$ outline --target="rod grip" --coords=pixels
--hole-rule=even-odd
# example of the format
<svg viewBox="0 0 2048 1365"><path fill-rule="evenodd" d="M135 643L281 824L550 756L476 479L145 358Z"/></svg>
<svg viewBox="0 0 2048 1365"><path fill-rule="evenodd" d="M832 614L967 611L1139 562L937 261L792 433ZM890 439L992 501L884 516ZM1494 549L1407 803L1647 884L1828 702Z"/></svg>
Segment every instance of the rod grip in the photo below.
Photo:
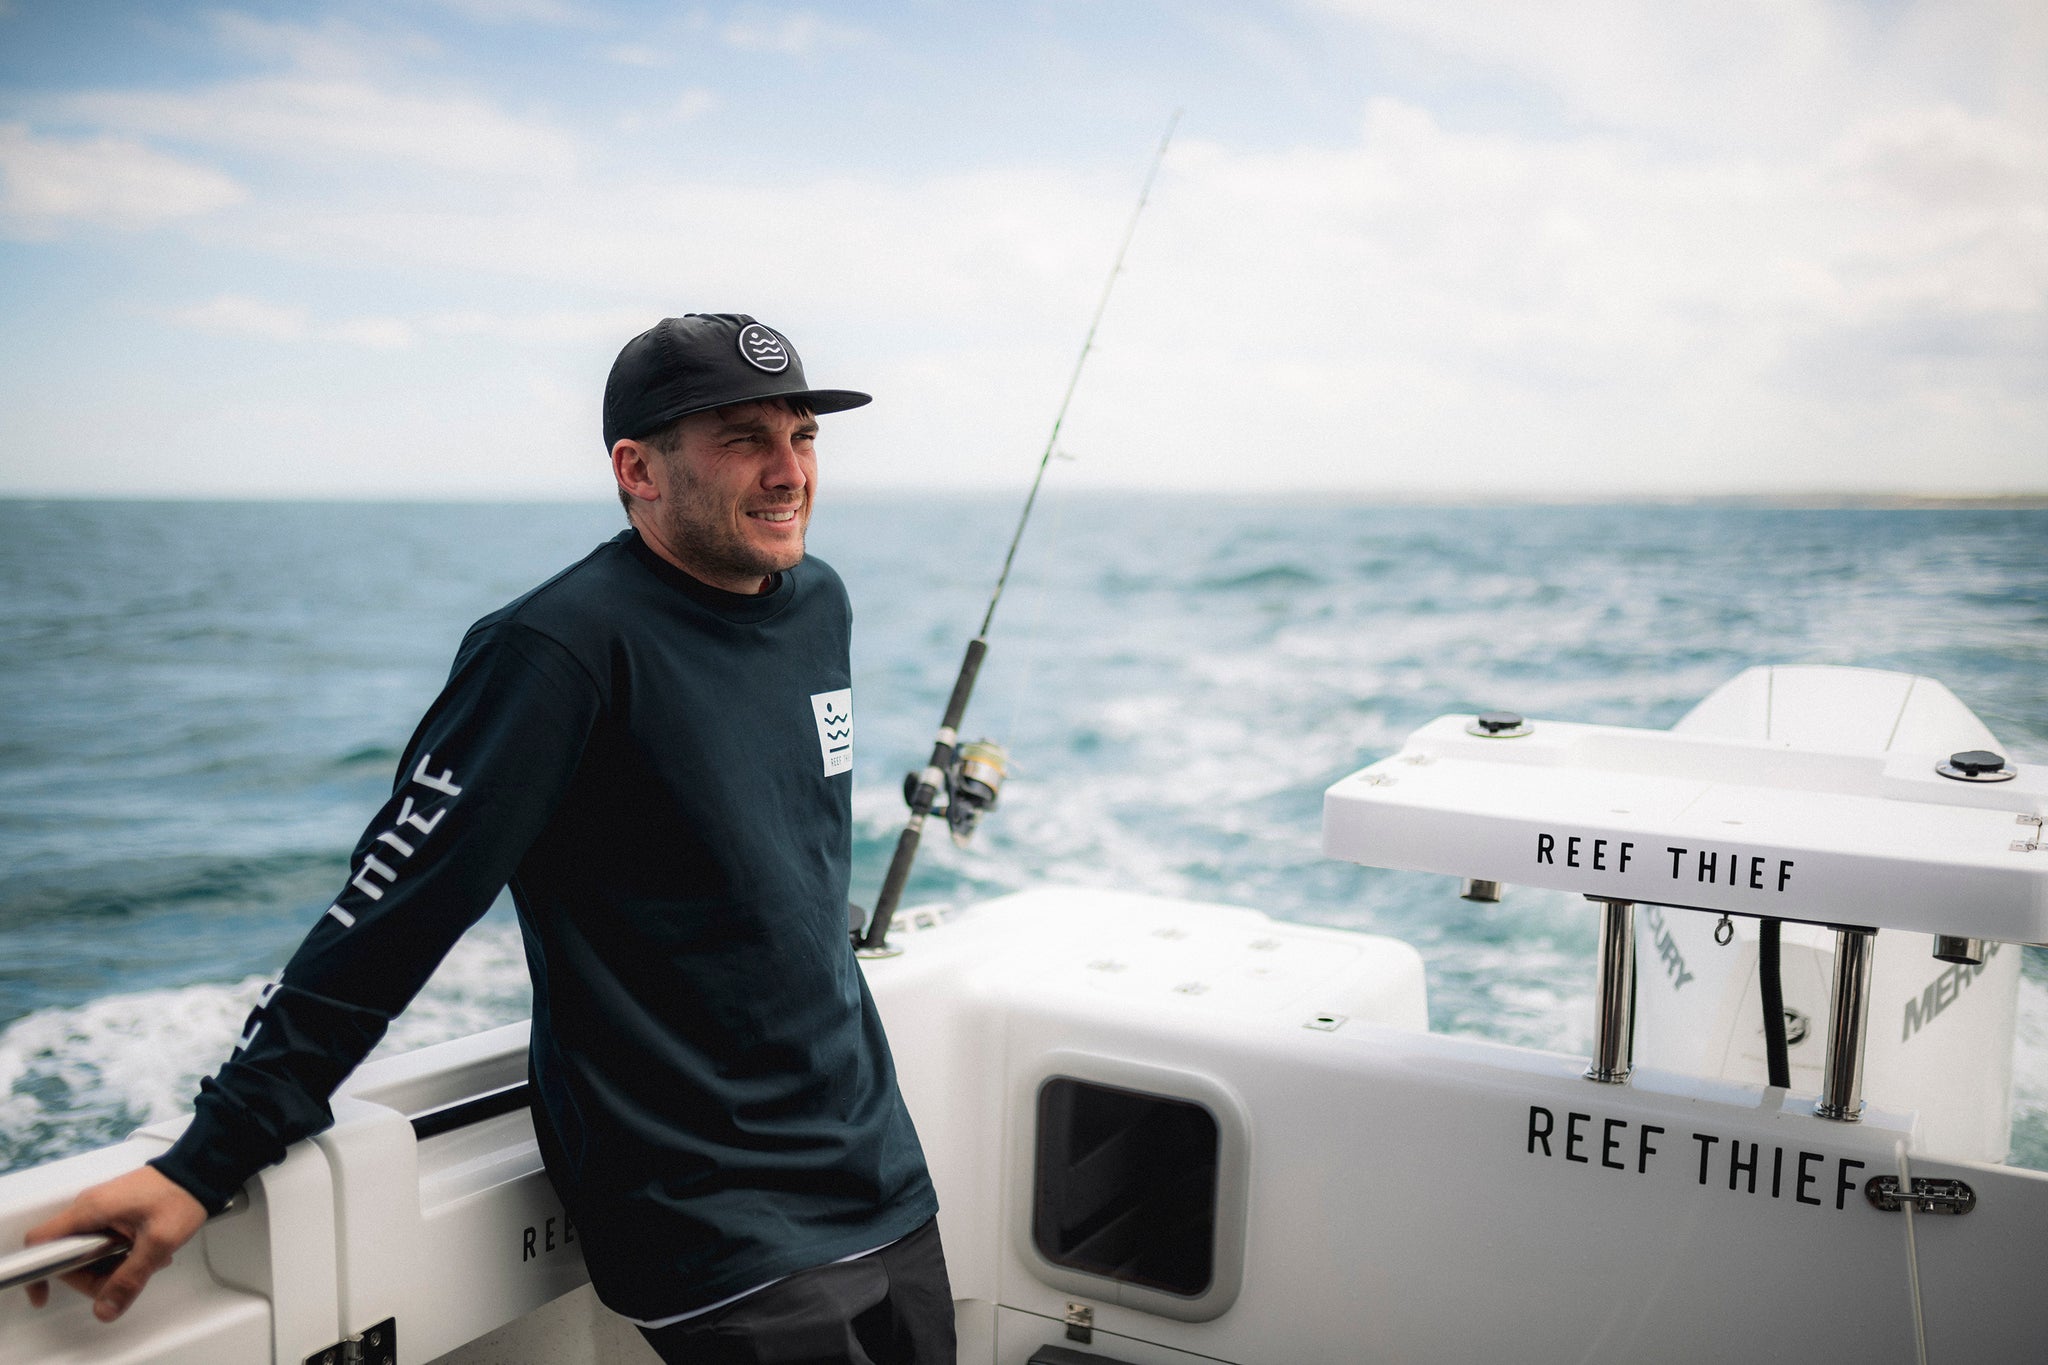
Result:
<svg viewBox="0 0 2048 1365"><path fill-rule="evenodd" d="M987 640L981 636L975 636L967 645L964 658L942 721L942 729L957 731L974 688L980 666L987 651Z"/></svg>
<svg viewBox="0 0 2048 1365"><path fill-rule="evenodd" d="M921 837L922 817L915 815L902 831L877 899L877 903L866 932L858 945L864 948L876 948L882 946L912 869Z"/></svg>

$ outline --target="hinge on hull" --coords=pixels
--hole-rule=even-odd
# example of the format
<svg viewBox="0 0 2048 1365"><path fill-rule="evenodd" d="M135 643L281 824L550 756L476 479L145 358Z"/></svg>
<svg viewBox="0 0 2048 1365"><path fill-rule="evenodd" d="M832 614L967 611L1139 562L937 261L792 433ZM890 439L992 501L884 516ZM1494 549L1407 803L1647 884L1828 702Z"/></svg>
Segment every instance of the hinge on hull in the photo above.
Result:
<svg viewBox="0 0 2048 1365"><path fill-rule="evenodd" d="M385 1320L305 1358L304 1365L394 1365L397 1356L395 1317Z"/></svg>
<svg viewBox="0 0 2048 1365"><path fill-rule="evenodd" d="M2010 849L2014 852L2037 852L2043 847L2043 821L2041 817L2027 814L2020 814L2015 822L2022 826L2031 828L2031 836L2011 842Z"/></svg>
<svg viewBox="0 0 2048 1365"><path fill-rule="evenodd" d="M1093 1315L1091 1306L1070 1300L1065 1306L1064 1323L1067 1339L1084 1344L1092 1342Z"/></svg>
<svg viewBox="0 0 2048 1365"><path fill-rule="evenodd" d="M1931 1214L1958 1215L1969 1212L1975 1205L1976 1197L1971 1187L1961 1180L1913 1178L1910 1192L1902 1193L1898 1176L1883 1175L1872 1177L1865 1185L1866 1198L1871 1205L1881 1211L1896 1212L1910 1205L1914 1211Z"/></svg>

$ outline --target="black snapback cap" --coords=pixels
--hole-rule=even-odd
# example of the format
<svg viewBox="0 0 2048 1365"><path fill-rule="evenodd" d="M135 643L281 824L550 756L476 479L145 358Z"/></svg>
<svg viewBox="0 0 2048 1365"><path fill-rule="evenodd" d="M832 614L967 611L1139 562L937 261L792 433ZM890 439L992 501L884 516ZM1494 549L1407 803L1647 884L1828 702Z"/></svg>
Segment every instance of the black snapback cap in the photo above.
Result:
<svg viewBox="0 0 2048 1365"><path fill-rule="evenodd" d="M814 413L836 412L870 403L870 394L848 390L808 388L797 352L785 337L745 314L692 314L667 318L628 342L617 357L607 381L603 407L603 431L607 452L618 440L642 437L680 417L725 406L767 399L798 399Z"/></svg>

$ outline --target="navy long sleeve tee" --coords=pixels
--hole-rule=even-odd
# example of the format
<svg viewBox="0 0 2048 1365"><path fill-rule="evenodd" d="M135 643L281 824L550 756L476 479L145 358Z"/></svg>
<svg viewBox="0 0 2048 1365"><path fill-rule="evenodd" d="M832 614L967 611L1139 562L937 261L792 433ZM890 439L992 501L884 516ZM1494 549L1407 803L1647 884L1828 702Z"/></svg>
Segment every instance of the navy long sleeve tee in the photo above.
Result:
<svg viewBox="0 0 2048 1365"><path fill-rule="evenodd" d="M680 573L628 531L468 631L444 688L408 743L392 794L353 852L347 884L254 1010L232 1059L202 1087L191 1128L155 1165L213 1210L291 1143L332 1123L328 1099L465 931L510 884L534 984L531 1056L535 1124L546 1166L574 1222L599 1296L630 1318L670 1316L906 1235L936 1212L936 1201L875 1008L847 939L851 776L850 607L836 573L807 558L759 597L724 593Z"/></svg>

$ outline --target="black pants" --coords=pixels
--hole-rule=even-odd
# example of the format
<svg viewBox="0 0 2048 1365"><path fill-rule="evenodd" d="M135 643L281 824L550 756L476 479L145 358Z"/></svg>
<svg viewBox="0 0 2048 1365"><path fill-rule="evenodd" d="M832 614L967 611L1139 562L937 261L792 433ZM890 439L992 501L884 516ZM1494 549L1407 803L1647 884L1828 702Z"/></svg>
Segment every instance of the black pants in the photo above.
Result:
<svg viewBox="0 0 2048 1365"><path fill-rule="evenodd" d="M955 1365L956 1354L952 1298L936 1219L896 1243L861 1258L800 1272L720 1309L664 1328L641 1330L666 1365Z"/></svg>

